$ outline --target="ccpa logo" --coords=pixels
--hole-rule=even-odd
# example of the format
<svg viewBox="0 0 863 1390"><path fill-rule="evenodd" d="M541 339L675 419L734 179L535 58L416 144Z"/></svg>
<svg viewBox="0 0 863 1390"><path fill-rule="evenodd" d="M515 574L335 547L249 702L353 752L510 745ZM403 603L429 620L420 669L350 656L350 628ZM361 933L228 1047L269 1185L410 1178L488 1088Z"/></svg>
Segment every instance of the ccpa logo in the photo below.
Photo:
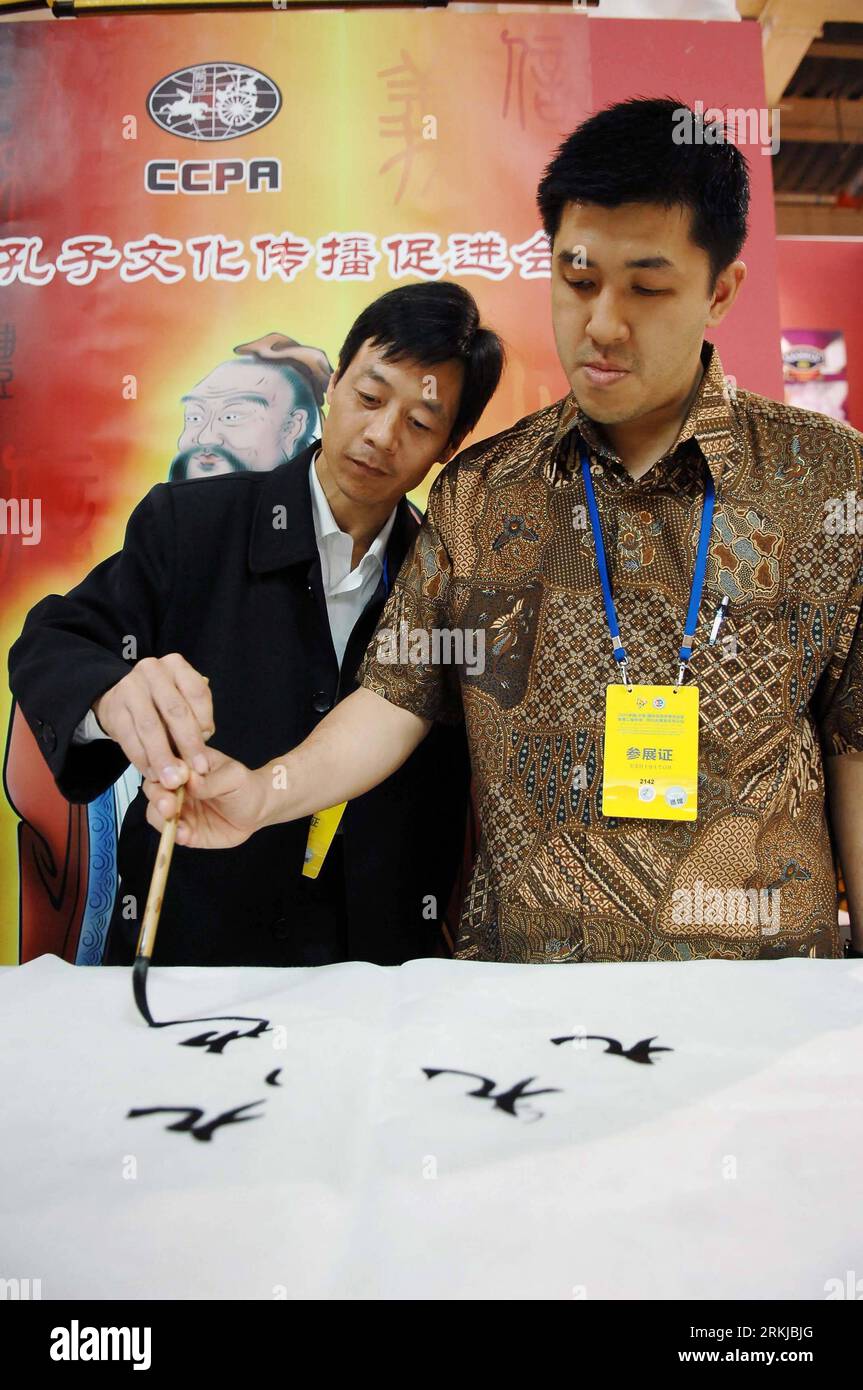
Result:
<svg viewBox="0 0 863 1390"><path fill-rule="evenodd" d="M174 135L194 140L219 141L237 138L250 133L269 123L279 112L282 102L281 92L273 81L255 69L231 63L213 62L173 72L154 86L147 99L148 113L157 125Z"/></svg>

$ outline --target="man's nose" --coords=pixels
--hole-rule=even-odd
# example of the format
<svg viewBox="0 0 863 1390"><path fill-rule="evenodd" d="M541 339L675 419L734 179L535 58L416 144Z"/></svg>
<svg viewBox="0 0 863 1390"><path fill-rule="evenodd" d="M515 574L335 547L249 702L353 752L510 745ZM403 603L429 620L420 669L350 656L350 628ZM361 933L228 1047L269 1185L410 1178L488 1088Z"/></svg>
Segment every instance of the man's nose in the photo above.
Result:
<svg viewBox="0 0 863 1390"><path fill-rule="evenodd" d="M623 341L629 336L629 330L622 313L618 298L607 290L601 292L593 302L589 319L586 325L586 333L599 348Z"/></svg>
<svg viewBox="0 0 863 1390"><path fill-rule="evenodd" d="M381 407L369 416L366 423L365 436L368 442L381 452L391 453L397 444L399 429L398 414L396 409Z"/></svg>

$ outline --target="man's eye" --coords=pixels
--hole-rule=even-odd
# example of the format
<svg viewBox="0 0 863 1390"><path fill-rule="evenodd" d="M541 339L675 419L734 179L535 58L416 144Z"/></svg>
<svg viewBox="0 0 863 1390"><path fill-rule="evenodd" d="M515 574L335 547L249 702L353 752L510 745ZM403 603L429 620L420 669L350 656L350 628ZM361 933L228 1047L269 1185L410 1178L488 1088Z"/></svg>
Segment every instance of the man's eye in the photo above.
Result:
<svg viewBox="0 0 863 1390"><path fill-rule="evenodd" d="M571 287L575 289L587 288L592 287L593 282L587 281L576 281L566 280L566 283Z"/></svg>
<svg viewBox="0 0 863 1390"><path fill-rule="evenodd" d="M665 293L665 290L650 289L639 286L634 286L635 293L651 296L658 295Z"/></svg>
<svg viewBox="0 0 863 1390"><path fill-rule="evenodd" d="M225 411L221 417L224 422L230 424L236 423L242 419L243 417L241 413L236 411Z"/></svg>
<svg viewBox="0 0 863 1390"><path fill-rule="evenodd" d="M428 433L429 427L418 420L412 417L412 423L419 429Z"/></svg>
<svg viewBox="0 0 863 1390"><path fill-rule="evenodd" d="M369 404L376 404L376 398L357 390L357 394L364 403Z"/></svg>

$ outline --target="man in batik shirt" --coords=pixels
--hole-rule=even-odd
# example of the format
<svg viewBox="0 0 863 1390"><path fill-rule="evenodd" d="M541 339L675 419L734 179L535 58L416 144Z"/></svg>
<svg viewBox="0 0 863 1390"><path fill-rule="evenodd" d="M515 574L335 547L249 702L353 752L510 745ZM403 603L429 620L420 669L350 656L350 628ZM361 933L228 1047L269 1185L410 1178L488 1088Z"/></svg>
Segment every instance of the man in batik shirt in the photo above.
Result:
<svg viewBox="0 0 863 1390"><path fill-rule="evenodd" d="M845 869L855 949L863 947L863 531L848 521L847 498L860 498L863 435L832 419L733 388L705 332L722 322L743 283L748 185L745 161L730 142L676 144L674 102L638 100L603 110L576 130L556 154L540 183L538 204L552 245L552 316L559 356L571 386L568 396L459 455L434 482L426 518L369 645L358 690L284 759L281 779L268 766L252 772L211 753L212 769L203 779L192 773L179 831L181 843L204 847L238 843L256 829L359 794L396 768L435 721L466 720L482 834L455 947L461 958L523 962L838 957L841 953L831 827ZM621 677L606 619L588 491L595 495L614 604L633 682L662 684L674 680L706 500L716 490L702 590L684 677L700 694L696 820L616 817L602 813L606 689ZM484 634L485 663L455 664L433 654L435 633ZM159 828L177 804L164 785L149 785L150 819Z"/></svg>

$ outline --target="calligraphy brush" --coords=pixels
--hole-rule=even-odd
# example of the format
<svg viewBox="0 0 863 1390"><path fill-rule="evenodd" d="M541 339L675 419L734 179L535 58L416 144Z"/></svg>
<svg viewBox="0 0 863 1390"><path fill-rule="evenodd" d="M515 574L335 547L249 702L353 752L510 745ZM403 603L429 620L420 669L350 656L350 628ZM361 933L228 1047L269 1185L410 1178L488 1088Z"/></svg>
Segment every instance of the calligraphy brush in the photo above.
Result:
<svg viewBox="0 0 863 1390"><path fill-rule="evenodd" d="M133 991L136 1004L145 1021L152 1027L157 1027L148 1006L146 995L147 972L153 952L165 888L185 793L185 783L177 789L177 814L166 822L162 830L138 940L133 970ZM209 686L209 677L204 676L203 681Z"/></svg>
<svg viewBox="0 0 863 1390"><path fill-rule="evenodd" d="M154 947L167 878L173 852L180 814L182 809L185 786L181 785L177 791L177 814L165 822L161 835L142 922L133 969L133 993L138 1010L150 1027L157 1026L150 1012L146 995L147 973Z"/></svg>
<svg viewBox="0 0 863 1390"><path fill-rule="evenodd" d="M146 994L147 973L154 947L161 908L186 786L182 784L177 791L177 814L166 821L161 834L137 947L137 952L133 967L133 993L139 1011L149 1026L155 1028L170 1027L176 1023L218 1021L248 1021L269 1026L269 1020L254 1016L229 1015L155 1022L148 1006Z"/></svg>

